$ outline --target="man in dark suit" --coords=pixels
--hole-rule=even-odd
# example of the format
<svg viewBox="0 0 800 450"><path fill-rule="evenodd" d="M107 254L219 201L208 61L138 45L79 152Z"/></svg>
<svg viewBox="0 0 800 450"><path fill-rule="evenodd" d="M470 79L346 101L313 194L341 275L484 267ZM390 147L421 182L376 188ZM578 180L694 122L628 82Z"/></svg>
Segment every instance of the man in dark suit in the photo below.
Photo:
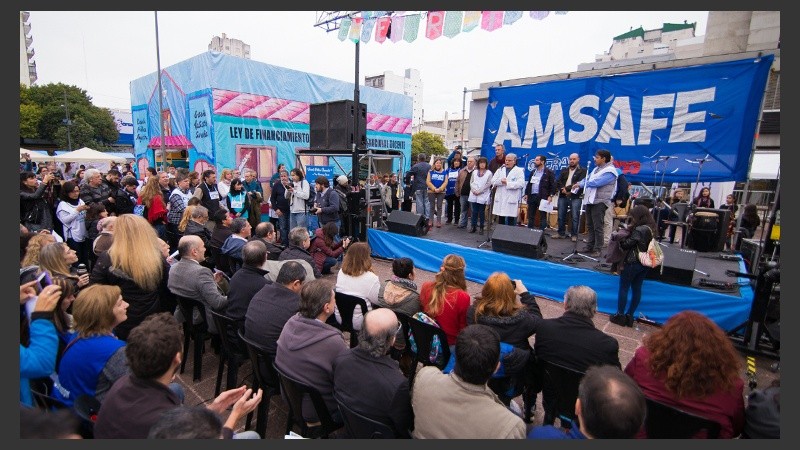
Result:
<svg viewBox="0 0 800 450"><path fill-rule="evenodd" d="M303 284L306 279L306 269L297 261L285 261L281 267L274 282L263 286L252 298L247 308L245 319L245 337L255 342L264 348L268 354L274 357L277 350L277 341L286 322L299 311L300 293Z"/></svg>
<svg viewBox="0 0 800 450"><path fill-rule="evenodd" d="M575 193L570 192L573 184L582 180L586 177L586 169L579 166L579 155L573 152L569 157L569 161L568 166L562 169L557 180L557 190L559 194L558 205L558 234L552 238L559 239L567 237L566 232L566 226L567 214L569 210L571 220L570 232L572 241L576 243L578 233L580 217L581 204L583 189L581 188Z"/></svg>
<svg viewBox="0 0 800 450"><path fill-rule="evenodd" d="M407 378L401 372L398 362L390 358L388 354L394 343L396 334L400 331L398 319L394 312L387 308L378 308L364 315L364 325L360 331L358 346L339 356L334 360L333 367L334 390L344 403L356 412L389 425L395 430L398 438L409 437L408 431L413 423L413 414Z"/></svg>
<svg viewBox="0 0 800 450"><path fill-rule="evenodd" d="M557 191L554 172L545 166L546 158L544 155L538 155L533 159L534 167L530 174L530 178L525 188L524 195L527 205L527 210L528 228L535 229L535 214L539 213L540 223L539 228L543 231L546 229L548 212L539 210L541 200L545 200L550 203Z"/></svg>
<svg viewBox="0 0 800 450"><path fill-rule="evenodd" d="M266 284L272 283L264 277L268 273L262 267L267 258L267 250L263 242L259 240L253 240L248 242L242 247L241 252L243 259L243 264L230 280L228 295L228 304L221 310L224 314L243 324L248 307L255 294ZM234 340L238 341L238 336Z"/></svg>
<svg viewBox="0 0 800 450"><path fill-rule="evenodd" d="M597 329L592 321L597 309L597 293L588 286L577 285L569 287L564 296L564 314L557 318L539 320L536 325L534 351L538 361L547 361L585 373L589 367L595 365L610 365L621 368L618 355L619 345L617 340ZM553 401L553 393L544 385L542 393L542 400L545 407Z"/></svg>
<svg viewBox="0 0 800 450"><path fill-rule="evenodd" d="M170 267L168 283L168 288L173 294L198 300L204 304L207 310L205 319L211 332L217 334L209 310L221 311L228 303L228 298L222 292L218 285L223 278L222 272L213 273L208 267L201 266L200 262L204 260L206 249L202 239L195 235L186 235L181 238L178 245L180 260L174 265Z"/></svg>

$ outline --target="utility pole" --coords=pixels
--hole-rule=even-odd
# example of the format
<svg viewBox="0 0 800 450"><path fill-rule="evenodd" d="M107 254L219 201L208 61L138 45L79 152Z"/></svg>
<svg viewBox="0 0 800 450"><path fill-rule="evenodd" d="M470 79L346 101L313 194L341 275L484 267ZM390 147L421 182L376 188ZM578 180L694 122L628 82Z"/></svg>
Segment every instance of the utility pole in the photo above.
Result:
<svg viewBox="0 0 800 450"><path fill-rule="evenodd" d="M162 80L160 62L159 37L158 36L158 24L157 11L154 11L155 15L155 32L157 52L158 87L159 103L160 138L160 148L162 155L163 162L162 163L162 170L166 170L167 158L166 160L165 139L165 132L163 108L163 95ZM157 162L157 161L154 154L154 161Z"/></svg>
<svg viewBox="0 0 800 450"><path fill-rule="evenodd" d="M70 132L71 125L71 121L69 115L67 96L67 91L65 86L64 93L64 100L65 114L66 118L64 120L65 126L66 124L68 143L68 147L69 151L72 151L71 136L71 130Z"/></svg>

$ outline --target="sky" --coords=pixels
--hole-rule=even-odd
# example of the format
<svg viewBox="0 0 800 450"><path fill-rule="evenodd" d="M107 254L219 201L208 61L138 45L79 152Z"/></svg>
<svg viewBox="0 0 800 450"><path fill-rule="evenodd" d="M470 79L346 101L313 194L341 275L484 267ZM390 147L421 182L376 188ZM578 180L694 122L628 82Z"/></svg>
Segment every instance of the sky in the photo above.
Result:
<svg viewBox="0 0 800 450"><path fill-rule="evenodd" d="M328 32L316 25L320 12L310 11L201 11L158 11L158 46L156 39L156 21L154 11L32 11L29 19L39 85L59 82L80 87L88 92L97 107L131 109L129 82L157 71L159 58L162 69L207 51L212 37L226 35L250 45L252 60L324 76L352 83L355 79L355 45L351 40L339 41L337 31ZM578 64L593 62L596 56L610 49L613 37L642 26L645 30L662 28L663 23L697 23L696 36L705 35L708 11L569 11L563 15L552 12L542 20L533 19L525 10L522 17L512 24L490 32L479 27L451 38L443 36L433 40L425 37L423 20L416 41L379 43L373 38L359 46L359 83L363 85L364 77L383 74L386 70L402 76L408 67L419 70L423 85L423 120L442 120L446 111L452 117L461 117L464 89L477 89L481 83L577 71Z"/></svg>

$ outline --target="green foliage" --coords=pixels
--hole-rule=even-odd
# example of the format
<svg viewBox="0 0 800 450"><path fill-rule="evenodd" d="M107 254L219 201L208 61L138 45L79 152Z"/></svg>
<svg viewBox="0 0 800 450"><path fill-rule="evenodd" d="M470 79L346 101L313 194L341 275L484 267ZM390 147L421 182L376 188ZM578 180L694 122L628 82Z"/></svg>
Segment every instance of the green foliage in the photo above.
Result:
<svg viewBox="0 0 800 450"><path fill-rule="evenodd" d="M412 151L411 160L413 165L419 153L424 153L428 156L435 155L441 155L446 157L449 153L441 137L425 131L421 131L412 135Z"/></svg>
<svg viewBox="0 0 800 450"><path fill-rule="evenodd" d="M55 141L60 147L68 148L65 99L65 95L71 123L69 135L73 149L88 147L98 150L107 150L120 138L110 110L93 105L86 91L75 86L69 86L61 83L51 84L27 87L20 85L20 136L25 137L34 137Z"/></svg>

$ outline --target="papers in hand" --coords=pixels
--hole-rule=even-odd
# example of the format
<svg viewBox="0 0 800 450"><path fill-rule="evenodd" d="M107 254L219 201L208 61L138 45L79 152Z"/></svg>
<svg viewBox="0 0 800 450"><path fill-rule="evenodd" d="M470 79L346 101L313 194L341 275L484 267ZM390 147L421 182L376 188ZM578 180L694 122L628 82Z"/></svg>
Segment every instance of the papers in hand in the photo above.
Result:
<svg viewBox="0 0 800 450"><path fill-rule="evenodd" d="M553 212L554 208L553 204L545 199L541 199L538 210L542 211L546 211L545 212L549 213Z"/></svg>

